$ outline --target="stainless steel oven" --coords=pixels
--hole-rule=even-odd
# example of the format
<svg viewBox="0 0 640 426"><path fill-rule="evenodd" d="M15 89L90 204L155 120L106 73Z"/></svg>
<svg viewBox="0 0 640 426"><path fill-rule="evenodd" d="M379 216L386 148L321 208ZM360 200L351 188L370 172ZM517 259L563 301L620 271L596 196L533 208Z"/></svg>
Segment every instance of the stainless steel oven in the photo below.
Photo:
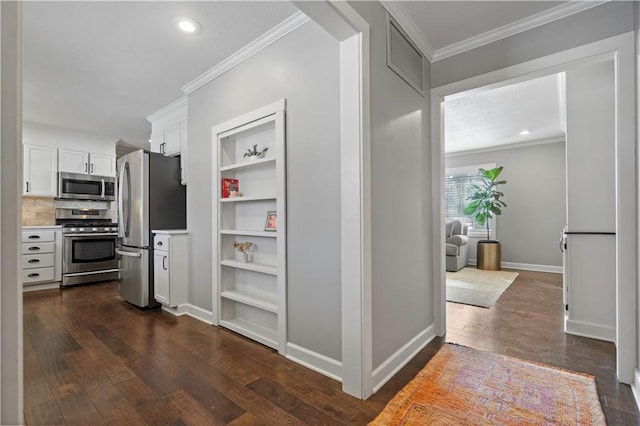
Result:
<svg viewBox="0 0 640 426"><path fill-rule="evenodd" d="M119 278L119 256L116 252L118 239L117 232L117 224L108 219L109 211L105 210L79 209L56 209L56 222L63 225L63 263L62 286L81 284L110 280L115 280Z"/></svg>

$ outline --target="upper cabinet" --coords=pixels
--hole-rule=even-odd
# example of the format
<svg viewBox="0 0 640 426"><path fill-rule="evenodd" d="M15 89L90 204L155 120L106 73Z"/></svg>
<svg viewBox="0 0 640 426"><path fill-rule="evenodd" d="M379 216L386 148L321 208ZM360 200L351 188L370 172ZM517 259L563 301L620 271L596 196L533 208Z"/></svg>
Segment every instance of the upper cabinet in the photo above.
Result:
<svg viewBox="0 0 640 426"><path fill-rule="evenodd" d="M24 152L23 157L23 174L24 178L23 187L23 195L28 196L51 197L57 196L57 149L48 147L26 144L23 145Z"/></svg>
<svg viewBox="0 0 640 426"><path fill-rule="evenodd" d="M187 131L188 117L187 101L186 97L184 97L161 110L147 117L152 126L151 141L151 151L159 153L168 156L180 156L181 164L181 175L182 185L186 184L186 175L185 168L187 149Z"/></svg>
<svg viewBox="0 0 640 426"><path fill-rule="evenodd" d="M102 176L110 176L115 177L116 173L116 160L115 156L96 154L80 151L59 149L59 172L65 172L87 174Z"/></svg>

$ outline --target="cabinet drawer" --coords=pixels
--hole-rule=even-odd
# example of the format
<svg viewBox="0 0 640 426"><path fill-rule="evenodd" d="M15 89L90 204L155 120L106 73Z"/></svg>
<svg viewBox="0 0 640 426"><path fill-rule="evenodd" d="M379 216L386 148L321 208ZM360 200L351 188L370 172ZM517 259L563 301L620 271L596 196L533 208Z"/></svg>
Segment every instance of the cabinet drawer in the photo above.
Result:
<svg viewBox="0 0 640 426"><path fill-rule="evenodd" d="M25 254L54 253L55 251L55 242L42 242L40 243L22 243L22 253Z"/></svg>
<svg viewBox="0 0 640 426"><path fill-rule="evenodd" d="M155 235L154 240L154 249L157 250L169 251L169 242L170 238L169 235Z"/></svg>
<svg viewBox="0 0 640 426"><path fill-rule="evenodd" d="M42 253L44 254L22 255L22 269L31 268L37 268L54 267L54 253Z"/></svg>
<svg viewBox="0 0 640 426"><path fill-rule="evenodd" d="M55 241L55 231L49 230L22 230L22 242L26 243L37 242L51 242Z"/></svg>
<svg viewBox="0 0 640 426"><path fill-rule="evenodd" d="M46 268L42 268L24 269L22 272L22 281L24 284L49 281L54 281L54 267L48 267Z"/></svg>

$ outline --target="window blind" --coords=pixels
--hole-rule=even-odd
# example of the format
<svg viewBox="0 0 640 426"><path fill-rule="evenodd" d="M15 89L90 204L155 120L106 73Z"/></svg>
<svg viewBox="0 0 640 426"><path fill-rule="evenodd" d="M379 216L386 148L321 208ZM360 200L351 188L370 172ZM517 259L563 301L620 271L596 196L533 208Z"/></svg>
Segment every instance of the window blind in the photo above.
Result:
<svg viewBox="0 0 640 426"><path fill-rule="evenodd" d="M471 192L471 186L475 184L480 185L482 181L480 173L477 171L445 176L445 192L444 196L445 214L446 221L457 220L473 229L481 230L485 230L487 226L481 227L471 219L471 217L464 214L464 209L469 202L468 198Z"/></svg>

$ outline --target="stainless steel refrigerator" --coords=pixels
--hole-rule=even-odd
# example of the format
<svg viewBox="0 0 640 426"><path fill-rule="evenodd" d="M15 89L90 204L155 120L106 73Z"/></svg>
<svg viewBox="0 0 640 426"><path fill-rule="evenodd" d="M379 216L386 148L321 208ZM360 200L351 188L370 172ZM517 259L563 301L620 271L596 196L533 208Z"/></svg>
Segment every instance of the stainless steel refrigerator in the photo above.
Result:
<svg viewBox="0 0 640 426"><path fill-rule="evenodd" d="M118 219L120 243L116 253L121 254L121 278L119 284L119 294L125 300L139 307L153 307L158 305L154 299L153 254L153 239L150 231L160 229L186 229L186 189L180 182L180 159L176 157L167 157L161 154L139 150L121 157L118 161Z"/></svg>

